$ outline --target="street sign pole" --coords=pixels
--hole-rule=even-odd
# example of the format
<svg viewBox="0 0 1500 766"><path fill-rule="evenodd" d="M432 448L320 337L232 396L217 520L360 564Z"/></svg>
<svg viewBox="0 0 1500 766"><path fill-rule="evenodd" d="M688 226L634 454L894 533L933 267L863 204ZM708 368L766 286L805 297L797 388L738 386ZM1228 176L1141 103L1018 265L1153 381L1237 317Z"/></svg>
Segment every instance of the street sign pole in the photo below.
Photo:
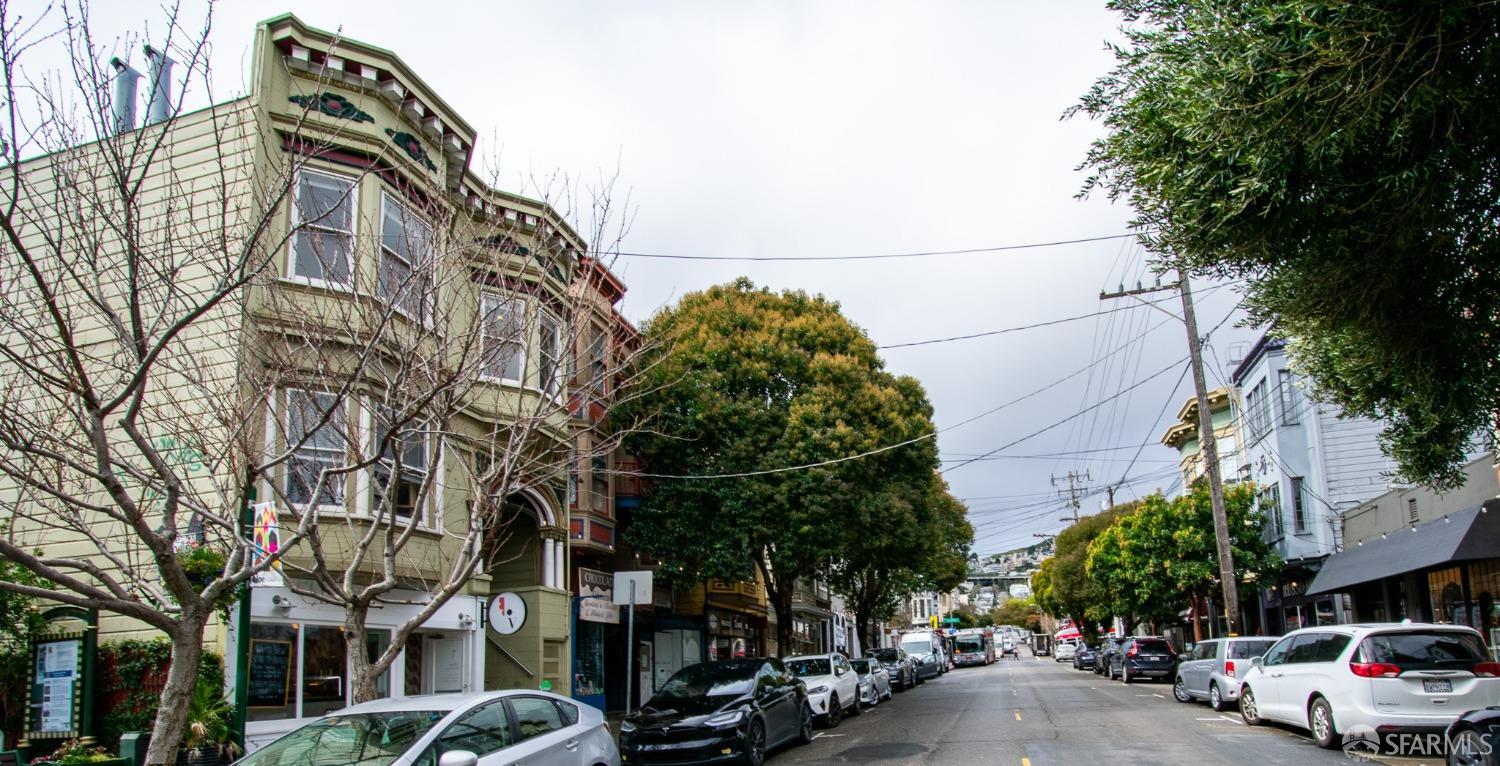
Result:
<svg viewBox="0 0 1500 766"><path fill-rule="evenodd" d="M637 582L633 578L630 582L630 595L628 609L627 642L627 665L625 715L629 716L632 709L633 695L634 665L636 649L634 639L634 611L636 599L636 592Z"/></svg>

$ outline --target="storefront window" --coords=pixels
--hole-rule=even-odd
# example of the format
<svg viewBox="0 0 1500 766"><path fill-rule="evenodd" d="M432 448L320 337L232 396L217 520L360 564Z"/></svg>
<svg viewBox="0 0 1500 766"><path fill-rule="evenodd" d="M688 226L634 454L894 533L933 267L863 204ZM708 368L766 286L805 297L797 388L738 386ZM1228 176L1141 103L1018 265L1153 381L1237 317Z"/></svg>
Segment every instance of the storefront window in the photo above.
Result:
<svg viewBox="0 0 1500 766"><path fill-rule="evenodd" d="M373 663L389 647L391 640L390 630L368 630L366 639L367 647L367 660ZM376 697L381 698L390 697L390 671L389 669L376 678Z"/></svg>
<svg viewBox="0 0 1500 766"><path fill-rule="evenodd" d="M306 626L304 630L304 643L303 698L302 717L318 717L346 706L347 668L346 647L343 632L338 627L320 626Z"/></svg>
<svg viewBox="0 0 1500 766"><path fill-rule="evenodd" d="M249 682L248 720L253 721L288 719L296 716L295 686L298 655L298 631L296 625L276 624L252 624L251 631Z"/></svg>
<svg viewBox="0 0 1500 766"><path fill-rule="evenodd" d="M579 620L577 624L577 651L575 659L574 696L579 697L604 694L604 628L602 624Z"/></svg>

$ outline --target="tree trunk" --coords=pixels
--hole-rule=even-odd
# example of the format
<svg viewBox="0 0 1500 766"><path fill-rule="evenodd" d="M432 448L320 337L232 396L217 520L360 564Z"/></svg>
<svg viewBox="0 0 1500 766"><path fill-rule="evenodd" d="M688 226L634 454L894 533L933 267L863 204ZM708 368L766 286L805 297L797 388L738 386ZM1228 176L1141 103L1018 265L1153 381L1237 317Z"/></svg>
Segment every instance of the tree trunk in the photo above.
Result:
<svg viewBox="0 0 1500 766"><path fill-rule="evenodd" d="M346 604L344 633L350 678L349 682L352 695L352 703L356 704L377 699L377 679L385 668L377 668L370 660L366 643L367 637L366 622L368 614L367 607L354 604Z"/></svg>
<svg viewBox="0 0 1500 766"><path fill-rule="evenodd" d="M186 608L182 619L169 634L172 646L170 663L165 684L159 696L157 711L146 756L146 766L167 766L175 764L179 746L185 734L190 705L197 683L199 666L203 651L203 636L206 617Z"/></svg>
<svg viewBox="0 0 1500 766"><path fill-rule="evenodd" d="M792 607L792 592L790 588L779 588L769 595L778 620L777 631L779 653L784 657L792 655L793 626Z"/></svg>

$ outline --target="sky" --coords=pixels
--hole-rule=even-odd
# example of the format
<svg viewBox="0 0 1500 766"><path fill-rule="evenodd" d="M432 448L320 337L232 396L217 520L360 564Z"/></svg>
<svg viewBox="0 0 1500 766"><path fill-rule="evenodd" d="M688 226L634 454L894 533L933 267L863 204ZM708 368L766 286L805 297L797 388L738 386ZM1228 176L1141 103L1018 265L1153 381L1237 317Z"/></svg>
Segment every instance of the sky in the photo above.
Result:
<svg viewBox="0 0 1500 766"><path fill-rule="evenodd" d="M506 190L535 194L530 178L567 177L584 187L614 177L617 221L628 221L623 251L726 257L816 257L970 249L1126 234L1131 210L1100 195L1077 198L1086 174L1076 169L1101 125L1062 115L1113 62L1105 42L1119 39L1120 18L1096 2L553 2L224 1L215 10L211 35L215 101L247 90L249 50L256 22L290 10L306 23L394 51L481 135L475 155L495 158ZM1064 526L1066 475L1077 474L1082 514L1097 512L1110 485L1120 501L1173 487L1178 455L1157 442L1191 391L1183 326L1159 309L1179 310L1174 292L1154 295L1161 309L1126 300L1100 301L1100 291L1153 283L1149 256L1127 238L1031 249L905 259L804 262L691 261L620 257L612 266L630 289L621 310L637 323L691 291L744 276L773 289L801 289L829 296L881 346L1013 328L1118 308L1108 315L986 337L882 350L889 369L921 379L934 405L946 479L969 507L981 555L1028 545ZM1221 385L1258 331L1238 325L1236 287L1195 280L1201 334L1214 330L1205 357L1210 387ZM155 3L96 2L90 12L94 38L104 43L162 28L162 13ZM184 0L184 21L200 24L207 5ZM46 3L26 0L11 8L34 16ZM145 56L122 49L140 70Z"/></svg>

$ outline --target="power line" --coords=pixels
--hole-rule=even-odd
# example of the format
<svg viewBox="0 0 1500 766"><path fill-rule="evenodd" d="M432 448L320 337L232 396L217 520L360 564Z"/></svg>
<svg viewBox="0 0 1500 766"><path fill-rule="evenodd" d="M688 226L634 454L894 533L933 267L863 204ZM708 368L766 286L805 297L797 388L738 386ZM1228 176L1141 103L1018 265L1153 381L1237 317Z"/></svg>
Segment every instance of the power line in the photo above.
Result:
<svg viewBox="0 0 1500 766"><path fill-rule="evenodd" d="M614 252L604 255L628 257L683 260L766 262L793 261L837 261L891 259L987 253L1030 249L1113 240L1136 237L1136 234L1121 234L1064 240L952 250L834 256L729 256L658 253Z"/></svg>
<svg viewBox="0 0 1500 766"><path fill-rule="evenodd" d="M901 343L876 346L881 350L919 346L992 336L1056 325L1136 309L1138 305L1127 305L1110 309L1058 319L1001 329L948 337ZM1163 299L1152 303L1166 302L1173 299Z"/></svg>

